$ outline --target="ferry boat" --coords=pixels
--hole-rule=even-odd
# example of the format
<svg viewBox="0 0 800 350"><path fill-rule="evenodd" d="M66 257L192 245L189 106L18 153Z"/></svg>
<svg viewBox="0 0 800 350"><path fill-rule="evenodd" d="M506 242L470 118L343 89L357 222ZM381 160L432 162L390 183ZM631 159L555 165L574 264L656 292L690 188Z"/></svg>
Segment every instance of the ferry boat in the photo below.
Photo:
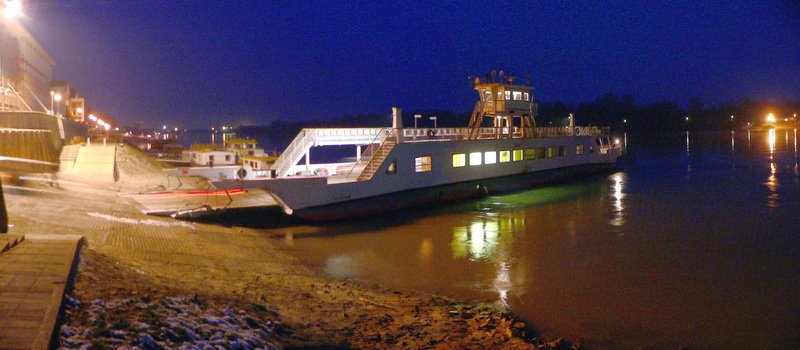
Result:
<svg viewBox="0 0 800 350"><path fill-rule="evenodd" d="M368 215L425 205L431 205L526 189L550 182L613 169L622 152L618 141L612 143L609 127L575 126L572 116L567 127L537 127L534 119L537 109L531 86L515 84L514 78L501 75L499 79L475 80L471 83L479 95L467 127L455 128L408 128L403 125L400 108L393 107L393 124L391 128L351 128L303 129L275 162L269 178L240 181L215 182L216 188L262 188L269 192L287 214L311 220L329 220ZM311 148L332 145L356 145L355 162L311 164Z"/></svg>

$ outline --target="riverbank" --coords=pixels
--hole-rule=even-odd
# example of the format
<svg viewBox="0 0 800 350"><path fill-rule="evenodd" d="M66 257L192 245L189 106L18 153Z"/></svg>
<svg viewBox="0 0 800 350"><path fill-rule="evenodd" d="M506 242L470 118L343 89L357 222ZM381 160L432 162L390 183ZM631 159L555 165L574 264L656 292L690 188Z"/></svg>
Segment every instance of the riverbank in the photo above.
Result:
<svg viewBox="0 0 800 350"><path fill-rule="evenodd" d="M66 302L66 313L61 331L60 347L80 348L88 344L95 348L167 348L193 346L200 348L220 346L226 348L295 347L362 348L517 348L522 349L579 348L560 340L548 341L535 338L535 333L525 323L487 305L465 303L442 297L402 291L320 276L281 248L275 237L250 229L202 224L145 216L112 187L107 189L73 184L68 191L48 183L5 186L13 233L81 234L87 239L72 292Z"/></svg>

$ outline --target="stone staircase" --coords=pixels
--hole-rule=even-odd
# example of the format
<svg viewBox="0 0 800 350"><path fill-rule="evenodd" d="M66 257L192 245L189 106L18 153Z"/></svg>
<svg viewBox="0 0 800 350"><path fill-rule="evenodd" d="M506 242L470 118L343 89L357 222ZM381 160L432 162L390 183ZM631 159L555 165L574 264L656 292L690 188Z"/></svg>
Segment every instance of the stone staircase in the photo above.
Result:
<svg viewBox="0 0 800 350"><path fill-rule="evenodd" d="M74 165L78 155L81 145L68 145L63 147L61 153L59 157L60 165L59 169L63 171L67 171L71 170Z"/></svg>

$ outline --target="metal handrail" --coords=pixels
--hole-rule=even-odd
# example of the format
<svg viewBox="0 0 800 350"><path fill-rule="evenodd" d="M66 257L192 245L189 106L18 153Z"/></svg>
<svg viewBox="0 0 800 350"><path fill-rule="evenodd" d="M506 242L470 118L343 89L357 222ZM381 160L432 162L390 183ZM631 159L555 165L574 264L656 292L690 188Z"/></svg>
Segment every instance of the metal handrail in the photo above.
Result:
<svg viewBox="0 0 800 350"><path fill-rule="evenodd" d="M358 164L360 164L372 147L371 146L377 143L378 138L384 135L384 131L389 131L380 143L377 149L373 150L369 160L366 163L368 166L377 151L381 149L386 140L394 133L394 129L390 128L385 128L375 135L372 141L362 154L356 161L350 169L345 177L348 178L352 173Z"/></svg>

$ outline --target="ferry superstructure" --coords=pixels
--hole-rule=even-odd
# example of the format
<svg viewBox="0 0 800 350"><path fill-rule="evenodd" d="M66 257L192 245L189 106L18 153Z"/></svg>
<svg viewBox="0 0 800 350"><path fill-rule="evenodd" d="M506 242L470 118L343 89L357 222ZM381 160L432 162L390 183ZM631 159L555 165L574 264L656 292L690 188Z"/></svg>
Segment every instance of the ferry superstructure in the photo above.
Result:
<svg viewBox="0 0 800 350"><path fill-rule="evenodd" d="M513 78L501 76L499 80L483 82L476 78L472 85L479 95L467 128L407 128L403 126L400 108L394 107L392 128L361 128L303 129L275 163L270 178L243 181L214 183L219 188L262 188L267 190L286 213L310 220L327 220L369 215L406 208L447 202L525 189L553 181L613 169L622 152L619 144L610 141L610 129L590 126L575 126L573 117L567 127L537 127L534 118L537 108L532 95L533 87L514 84ZM313 147L351 145L357 148L356 162L328 164L312 164L310 151Z"/></svg>

